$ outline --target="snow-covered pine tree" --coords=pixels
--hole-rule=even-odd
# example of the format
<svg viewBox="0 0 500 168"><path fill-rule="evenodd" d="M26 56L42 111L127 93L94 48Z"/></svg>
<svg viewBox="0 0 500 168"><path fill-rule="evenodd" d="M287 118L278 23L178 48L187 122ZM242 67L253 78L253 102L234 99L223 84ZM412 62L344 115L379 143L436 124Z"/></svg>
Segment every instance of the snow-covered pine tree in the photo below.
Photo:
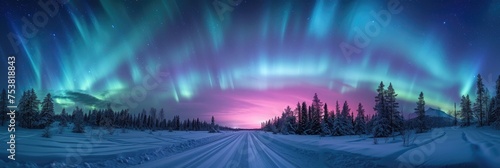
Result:
<svg viewBox="0 0 500 168"><path fill-rule="evenodd" d="M386 97L386 108L387 108L389 123L390 121L391 134L394 138L394 133L396 133L400 132L403 127L403 120L401 114L398 109L399 108L399 104L396 100L397 95L392 85L392 83L390 83L386 92L385 99Z"/></svg>
<svg viewBox="0 0 500 168"><path fill-rule="evenodd" d="M60 120L61 120L59 124L63 127L66 127L67 126L68 114L66 112L65 108L63 108L60 115Z"/></svg>
<svg viewBox="0 0 500 168"><path fill-rule="evenodd" d="M340 118L339 114L341 113L340 108L338 101L337 99L336 104L335 112L338 119L339 116Z"/></svg>
<svg viewBox="0 0 500 168"><path fill-rule="evenodd" d="M354 133L353 125L352 120L350 114L351 113L347 101L345 101L342 108L341 117L341 124L343 128L342 127L343 133L343 135L353 135Z"/></svg>
<svg viewBox="0 0 500 168"><path fill-rule="evenodd" d="M488 105L487 116L486 124L489 125L491 125L495 119L495 117L493 116L495 108L495 98L493 97L494 98L490 98Z"/></svg>
<svg viewBox="0 0 500 168"><path fill-rule="evenodd" d="M302 127L301 134L306 134L307 127L308 123L307 108L306 102L304 102L302 103L301 112L301 121L300 125L301 129Z"/></svg>
<svg viewBox="0 0 500 168"><path fill-rule="evenodd" d="M388 114L386 106L385 91L385 85L381 82L377 90L377 95L375 98L375 105L374 109L376 113L372 120L373 120L372 131L374 135L375 142L376 144L376 138L381 137L386 137L390 135L390 122L388 119Z"/></svg>
<svg viewBox="0 0 500 168"><path fill-rule="evenodd" d="M360 103L359 103L357 111L357 115L355 121L354 130L356 135L366 134L366 122L364 114L365 111L362 104Z"/></svg>
<svg viewBox="0 0 500 168"><path fill-rule="evenodd" d="M24 105L25 105L25 109L23 116L25 118L26 124L26 128L36 128L38 127L37 123L39 120L39 107L40 103L39 100L38 100L35 92L33 88L31 91L28 91L26 102Z"/></svg>
<svg viewBox="0 0 500 168"><path fill-rule="evenodd" d="M151 108L150 111L151 120L150 123L149 128L150 126L151 130L155 131L156 129L155 124L154 124L156 120L156 110L155 108Z"/></svg>
<svg viewBox="0 0 500 168"><path fill-rule="evenodd" d="M209 133L215 133L216 132L215 128L215 124L214 121L215 123L214 116L212 116L211 121Z"/></svg>
<svg viewBox="0 0 500 168"><path fill-rule="evenodd" d="M323 103L318 97L317 93L314 94L313 99L311 106L311 111L312 117L311 115L312 122L312 133L315 134L320 134L321 130L321 113L323 109Z"/></svg>
<svg viewBox="0 0 500 168"><path fill-rule="evenodd" d="M332 133L333 136L340 136L344 135L343 132L344 134L341 118L340 120L341 116L340 111L337 111L336 113L336 117L334 119Z"/></svg>
<svg viewBox="0 0 500 168"><path fill-rule="evenodd" d="M18 116L17 116L19 123L20 126L24 128L27 128L27 118L25 114L27 111L27 102L28 96L26 91L24 91L21 98L20 99L18 105Z"/></svg>
<svg viewBox="0 0 500 168"><path fill-rule="evenodd" d="M160 125L160 129L162 129L162 130L166 129L166 122L165 113L163 108L161 108L159 114ZM196 128L195 129L196 131Z"/></svg>
<svg viewBox="0 0 500 168"><path fill-rule="evenodd" d="M326 124L327 122L329 117L328 114L328 108L326 102L323 107L323 114L324 112L323 116L323 120Z"/></svg>
<svg viewBox="0 0 500 168"><path fill-rule="evenodd" d="M91 128L96 128L97 125L98 127L98 113L96 109L94 109L89 116L89 124L93 127Z"/></svg>
<svg viewBox="0 0 500 168"><path fill-rule="evenodd" d="M294 127L295 123L295 117L291 115L286 115L286 118L285 116L283 123L284 121L284 125L283 125L286 129L287 133L285 134L294 134L296 129L296 127Z"/></svg>
<svg viewBox="0 0 500 168"><path fill-rule="evenodd" d="M307 115L308 119L307 118L306 128L304 132L308 135L314 134L313 129L312 131L313 126L313 122L314 124L312 117L313 119L312 112L312 107L310 106L307 107L308 111Z"/></svg>
<svg viewBox="0 0 500 168"><path fill-rule="evenodd" d="M370 115L366 115L365 117L366 123L366 134L373 134L374 122L374 115L373 113L370 117Z"/></svg>
<svg viewBox="0 0 500 168"><path fill-rule="evenodd" d="M330 135L330 128L329 130L328 125L326 121L327 120L322 120L321 123L321 131L320 136L325 137L323 136Z"/></svg>
<svg viewBox="0 0 500 168"><path fill-rule="evenodd" d="M113 109L111 108L111 104L108 104L103 116L104 124L105 129L107 130L109 135L115 134L114 133L114 122L115 118ZM83 113L82 111L82 115L83 117Z"/></svg>
<svg viewBox="0 0 500 168"><path fill-rule="evenodd" d="M350 121L353 128L352 129L354 134L354 126L355 122L354 119L354 115L352 111L349 117L350 120L348 121Z"/></svg>
<svg viewBox="0 0 500 168"><path fill-rule="evenodd" d="M128 123L129 113L128 114L128 109L126 109L121 111L120 110L119 117L118 116L119 120L120 121L118 121L120 125L121 129L122 127L122 131L123 133L125 128L126 129L129 124L130 124L132 123Z"/></svg>
<svg viewBox="0 0 500 168"><path fill-rule="evenodd" d="M0 97L0 114L1 126L3 126L5 121L7 118L7 113L9 113L9 109L7 107L8 103L8 99L7 94L5 89L3 89L1 94Z"/></svg>
<svg viewBox="0 0 500 168"><path fill-rule="evenodd" d="M330 116L329 114L327 122L328 126L328 127L330 131L330 135L332 135L333 131L334 122L335 118L335 111L331 110L333 111L330 111Z"/></svg>
<svg viewBox="0 0 500 168"><path fill-rule="evenodd" d="M286 109L282 112L282 116L280 121L278 122L279 124L280 133L284 135L288 135L289 134L287 125L285 121L284 121L286 117L287 117L285 113Z"/></svg>
<svg viewBox="0 0 500 168"><path fill-rule="evenodd" d="M469 95L467 95L466 98L466 105L468 117L469 127L474 119L473 111L472 106L472 102Z"/></svg>
<svg viewBox="0 0 500 168"><path fill-rule="evenodd" d="M374 137L374 143L377 144L377 138L382 137L388 137L390 134L390 129L389 122L387 118L382 116L378 114L375 114L375 115L372 120L373 120L373 126L372 130Z"/></svg>
<svg viewBox="0 0 500 168"><path fill-rule="evenodd" d="M474 113L475 111L477 118L478 116L478 126L483 126L484 108L484 104L487 102L484 102L484 99L486 92L484 85L482 81L482 78L480 74L477 75L476 88L477 88L476 95L476 101L474 104Z"/></svg>
<svg viewBox="0 0 500 168"><path fill-rule="evenodd" d="M330 122L331 116L328 115L328 107L326 103L324 103L323 110L324 115L323 113L322 126L322 133L325 135L331 135L331 127L333 126L333 122L331 125Z"/></svg>
<svg viewBox="0 0 500 168"><path fill-rule="evenodd" d="M424 96L423 92L421 92L418 99L417 104L416 102L417 106L415 109L415 113L416 112L418 116L417 117L417 133L422 133L427 131L428 130L427 126L425 122L426 119L425 114L425 103Z"/></svg>
<svg viewBox="0 0 500 168"><path fill-rule="evenodd" d="M500 129L500 75L499 75L497 80L496 83L495 98L494 96L495 102L495 107L493 111L492 118L494 118L490 120L493 120L493 127Z"/></svg>
<svg viewBox="0 0 500 168"><path fill-rule="evenodd" d="M296 127L296 119L290 106L286 106L288 107L284 110L284 115L282 116L282 120L283 120L281 124L282 124L282 134L288 134L293 133L295 132L297 128Z"/></svg>
<svg viewBox="0 0 500 168"><path fill-rule="evenodd" d="M458 125L457 114L456 107L456 103L454 103L454 126L457 126Z"/></svg>
<svg viewBox="0 0 500 168"><path fill-rule="evenodd" d="M84 130L83 113L83 110L77 107L76 107L74 111L73 110L74 121L74 125L73 132L76 133L82 133L86 132Z"/></svg>
<svg viewBox="0 0 500 168"><path fill-rule="evenodd" d="M488 124L489 110L491 101L491 97L489 89L486 87L484 87L485 91L485 93L482 98L483 106L483 112L482 116L483 126Z"/></svg>
<svg viewBox="0 0 500 168"><path fill-rule="evenodd" d="M463 126L470 126L471 124L472 119L471 104L469 97L469 95L465 96L462 96L461 101L461 105L460 103L461 108L461 112L460 115L462 119Z"/></svg>
<svg viewBox="0 0 500 168"><path fill-rule="evenodd" d="M301 106L300 102L297 102L297 106L296 109L298 121L296 132L296 134L300 134L298 135L302 134L303 129L302 125L303 127L303 122L302 124L303 120L302 117Z"/></svg>
<svg viewBox="0 0 500 168"><path fill-rule="evenodd" d="M40 123L40 127L45 128L46 126L50 126L54 121L54 115L55 115L54 111L54 107L53 100L50 93L48 93L42 102L42 106L39 123Z"/></svg>
<svg viewBox="0 0 500 168"><path fill-rule="evenodd" d="M51 125L45 125L45 128L44 126L42 137L49 138L52 136L51 131L50 132Z"/></svg>

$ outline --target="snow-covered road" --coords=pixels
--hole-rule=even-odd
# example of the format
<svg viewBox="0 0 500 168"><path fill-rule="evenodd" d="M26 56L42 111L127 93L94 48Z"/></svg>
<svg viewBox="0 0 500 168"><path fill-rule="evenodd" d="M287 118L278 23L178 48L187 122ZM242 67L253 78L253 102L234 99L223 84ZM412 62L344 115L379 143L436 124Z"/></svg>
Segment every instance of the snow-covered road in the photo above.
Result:
<svg viewBox="0 0 500 168"><path fill-rule="evenodd" d="M257 132L238 132L212 143L171 156L143 163L136 167L325 167L316 155L310 153L312 152L302 152L296 148L271 139Z"/></svg>

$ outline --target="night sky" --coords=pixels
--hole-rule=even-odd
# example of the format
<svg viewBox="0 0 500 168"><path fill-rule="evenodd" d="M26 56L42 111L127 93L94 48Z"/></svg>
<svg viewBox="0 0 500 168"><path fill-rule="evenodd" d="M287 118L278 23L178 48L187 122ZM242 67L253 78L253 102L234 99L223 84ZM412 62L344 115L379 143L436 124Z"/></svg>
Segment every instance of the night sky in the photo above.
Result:
<svg viewBox="0 0 500 168"><path fill-rule="evenodd" d="M440 108L444 111L452 110L455 102L459 103L461 94L470 94L475 97L474 81L477 74L482 74L487 87L493 92L494 82L500 73L500 1L456 0L399 1L315 1L253 0L237 2L222 0L218 1L178 0L158 1L72 1L58 3L57 12L52 5L48 14L36 1L1 1L0 31L2 35L0 55L3 63L9 55L16 55L17 81L17 96L21 97L22 90L34 88L40 100L48 91L54 95L57 113L63 107L70 109L76 106L87 108L103 108L110 102L115 109L128 108L137 113L144 108L164 108L168 118L178 114L183 118L199 117L204 120L215 114L218 124L246 128L259 127L261 122L280 114L288 104L294 109L297 102L306 101L309 105L315 92L332 110L336 100L342 103L347 100L353 110L360 101L368 112L372 114L376 89L381 80L387 85L392 82L402 106L400 110L405 114L412 113L419 93L424 91L427 107ZM1 66L1 79L7 81L7 66L4 62ZM221 16L216 12L222 8L227 9Z"/></svg>

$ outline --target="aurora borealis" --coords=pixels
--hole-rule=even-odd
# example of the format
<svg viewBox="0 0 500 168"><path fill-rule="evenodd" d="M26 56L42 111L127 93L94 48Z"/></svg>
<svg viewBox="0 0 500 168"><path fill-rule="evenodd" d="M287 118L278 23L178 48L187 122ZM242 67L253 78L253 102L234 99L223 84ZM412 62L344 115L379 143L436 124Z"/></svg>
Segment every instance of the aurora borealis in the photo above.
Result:
<svg viewBox="0 0 500 168"><path fill-rule="evenodd" d="M45 10L35 1L3 1L0 8L3 15L0 28L2 35L0 55L4 61L8 55L16 55L18 90L34 88L40 97L49 92L54 94L57 108L79 106L87 108L97 108L109 103L138 112L143 108L164 108L169 117L177 114L184 118L199 117L206 120L214 114L219 124L234 127L254 128L260 126L260 122L278 115L288 105L294 107L297 102L305 101L310 104L313 94L317 93L322 101L334 108L334 102L347 100L352 107L359 102L363 103L368 113L372 113L376 88L381 80L387 85L391 82L397 92L403 114L413 112L419 92L424 92L427 107L438 107L446 111L451 110L462 94L475 95L474 82L477 73L484 75L486 85L492 92L494 83L499 74L500 32L500 1L335 1L267 1L263 0L233 1L156 0L152 1L93 1L70 1L60 6L54 16L48 16L47 23L42 27L36 27L38 33L17 45L12 45L9 33L19 38L23 33L24 17L31 21L37 12ZM374 35L369 37L369 43L358 52L346 57L339 46L343 42L354 45L358 30L364 31L366 25L381 24L373 14L387 9L392 5L396 5L402 9L399 13L390 15L390 20ZM2 79L6 79L6 65L1 65ZM222 8L228 9L221 16L216 12Z"/></svg>

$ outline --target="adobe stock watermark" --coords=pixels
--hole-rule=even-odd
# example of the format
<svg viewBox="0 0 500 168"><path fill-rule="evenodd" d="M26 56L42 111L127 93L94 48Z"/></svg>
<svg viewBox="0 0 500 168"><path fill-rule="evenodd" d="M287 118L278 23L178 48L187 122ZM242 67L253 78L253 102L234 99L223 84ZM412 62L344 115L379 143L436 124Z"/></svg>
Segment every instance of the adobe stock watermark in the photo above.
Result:
<svg viewBox="0 0 500 168"><path fill-rule="evenodd" d="M419 166L426 162L431 155L436 152L436 147L437 145L445 143L445 142L448 138L448 136L444 130L445 129L438 128L440 129L433 129L431 133L431 138L422 140L415 140L416 145L417 144L421 143L425 143L425 141L431 141L427 143L410 150L408 155L405 156L407 157L401 157L401 161L398 167L401 168L412 168L416 166ZM458 129L458 127L451 127L452 131Z"/></svg>
<svg viewBox="0 0 500 168"><path fill-rule="evenodd" d="M83 156L85 156L91 154L95 145L102 143L102 139L103 133L99 132L95 135L92 129L89 130L85 131L85 139L79 142L75 145L67 145L66 144L65 149L68 153L66 155L65 165L68 166L74 166L82 163L83 161Z"/></svg>
<svg viewBox="0 0 500 168"><path fill-rule="evenodd" d="M225 0L225 2L224 2L221 0L214 0L212 3L213 6L221 22L224 21L224 13L228 12L232 12L236 6L240 4L243 1L241 0Z"/></svg>
<svg viewBox="0 0 500 168"><path fill-rule="evenodd" d="M368 21L364 26L364 30L358 27L354 27L354 33L355 31L354 39L352 40L354 44L351 44L344 41L338 45L347 61L350 63L351 61L351 56L355 54L360 54L364 48L370 45L372 39L378 36L381 32L381 28L384 27L384 28L388 26L392 19L392 15L398 14L402 12L403 8L401 5L399 0L389 0L387 4L387 9L380 10L379 12L371 11L370 14L374 19L373 21Z"/></svg>
<svg viewBox="0 0 500 168"><path fill-rule="evenodd" d="M489 73L487 77L483 79L484 84L486 87L490 92L495 91L497 79L495 79L494 75L491 73ZM498 80L500 80L500 76L498 76Z"/></svg>
<svg viewBox="0 0 500 168"><path fill-rule="evenodd" d="M69 2L69 0L38 0L38 4L41 9L33 14L31 18L24 17L20 18L23 23L21 27L21 34L15 34L11 32L7 33L7 37L14 50L15 53L18 54L20 45L28 43L30 39L34 38L38 33L40 29L45 27L48 23L50 18L54 18L59 12L60 6L61 6Z"/></svg>
<svg viewBox="0 0 500 168"><path fill-rule="evenodd" d="M147 69L148 73L143 78L141 83L135 86L130 90L126 92L119 95L116 99L111 101L117 103L112 103L112 109L132 109L138 107L140 102L143 102L147 97L149 92L156 89L170 77L170 74L166 71L162 71L159 65L151 69Z"/></svg>

